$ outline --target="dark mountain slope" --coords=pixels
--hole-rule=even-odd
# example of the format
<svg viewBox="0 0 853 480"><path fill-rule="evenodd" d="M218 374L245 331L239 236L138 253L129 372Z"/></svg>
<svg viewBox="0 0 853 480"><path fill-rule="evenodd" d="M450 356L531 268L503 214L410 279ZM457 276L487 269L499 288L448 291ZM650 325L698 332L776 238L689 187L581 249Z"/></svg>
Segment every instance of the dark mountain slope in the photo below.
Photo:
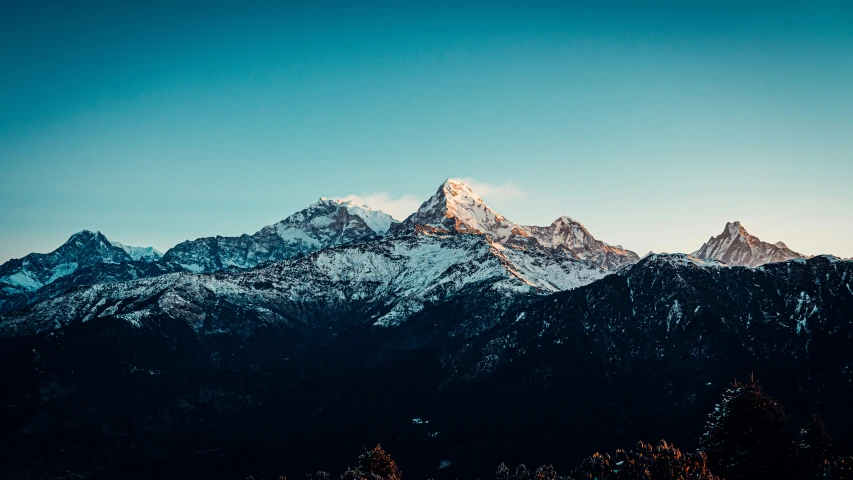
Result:
<svg viewBox="0 0 853 480"><path fill-rule="evenodd" d="M689 448L696 441L723 385L754 370L795 417L822 413L840 448L851 450L853 425L853 318L853 262L824 257L769 265L756 269L726 267L681 255L657 255L584 287L544 297L529 294L497 306L508 313L492 318L497 299L487 283L471 282L441 301L429 302L395 328L375 328L358 314L348 321L342 309L334 323L313 323L278 311L276 321L254 303L264 296L248 296L240 303L200 289L191 297L168 289L130 300L115 299L118 313L129 300L135 312L167 300L172 307L155 309L139 323L107 314L0 341L4 430L0 446L8 453L0 472L29 475L88 471L96 476L173 477L190 474L219 478L302 474L318 468L343 469L339 460L381 441L414 476L465 477L491 472L497 457L506 462L555 463L564 472L592 450L610 450L642 438L665 437ZM438 469L440 459L453 462L449 468Z"/></svg>

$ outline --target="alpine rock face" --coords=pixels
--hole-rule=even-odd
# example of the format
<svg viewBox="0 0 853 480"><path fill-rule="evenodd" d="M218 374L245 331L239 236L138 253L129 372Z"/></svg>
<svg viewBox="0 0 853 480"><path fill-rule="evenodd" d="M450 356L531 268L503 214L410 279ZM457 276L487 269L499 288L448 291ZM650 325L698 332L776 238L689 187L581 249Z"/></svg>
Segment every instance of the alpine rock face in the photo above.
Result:
<svg viewBox="0 0 853 480"><path fill-rule="evenodd" d="M62 246L47 254L33 253L19 259L12 259L0 266L0 312L6 312L26 305L31 295L44 287L72 274L79 269L99 265L114 265L132 262L138 259L153 260L158 252L149 247L130 247L110 242L102 233L85 230L72 235Z"/></svg>
<svg viewBox="0 0 853 480"><path fill-rule="evenodd" d="M748 233L739 221L727 223L725 228L721 234L711 238L698 250L692 254L697 257L717 260L733 266L757 267L769 263L785 261L798 258L806 258L805 256L791 250L781 241L774 244L767 243Z"/></svg>
<svg viewBox="0 0 853 480"><path fill-rule="evenodd" d="M161 270L125 268L111 278L136 281L117 284L97 284L42 303L4 323L7 334L43 331L91 318L106 317L140 319L155 317L161 311L175 318L187 318L186 305L193 304L192 311L207 312L211 302L239 305L243 308L262 309L279 322L296 322L309 328L334 324L334 319L345 319L343 326L370 324L382 326L397 325L428 306L444 302L476 287L482 297L496 299L476 317L489 319L512 297L545 294L586 285L610 273L596 263L565 255L552 255L552 249L542 248L527 232L490 209L467 185L449 180L418 211L398 225L387 215L345 202L325 199L251 236L207 238L184 243L168 251L157 265ZM251 267L272 260L280 261L259 269L221 273L211 277L177 272L175 267L192 272L218 271L230 266ZM99 280L97 270L75 285ZM514 238L532 240L531 245L519 244ZM42 298L53 296L58 292L48 291ZM175 304L166 300L177 298L183 299ZM144 279L171 272L175 274ZM381 237L393 228L394 234Z"/></svg>
<svg viewBox="0 0 853 480"><path fill-rule="evenodd" d="M125 251L130 256L132 260L152 262L160 260L164 254L152 247L142 247L128 246L118 242L112 241L111 244Z"/></svg>
<svg viewBox="0 0 853 480"><path fill-rule="evenodd" d="M523 226L513 223L487 206L467 185L460 181L449 179L443 183L434 196L422 205L419 210L394 228L398 231L416 229L443 232L485 234L492 242L516 249L536 250L551 255L564 256L589 263L607 270L613 270L636 262L640 259L634 252L609 245L594 238L582 224L566 216L561 217L547 227Z"/></svg>
<svg viewBox="0 0 853 480"><path fill-rule="evenodd" d="M639 261L639 256L635 253L617 246L611 246L604 242L595 239L581 223L567 216L563 216L555 220L549 227L529 226L521 227L532 236L546 249L556 252L566 252L575 258L593 263L609 270L615 270L621 267L635 263Z"/></svg>
<svg viewBox="0 0 853 480"><path fill-rule="evenodd" d="M30 309L9 315L0 322L0 335L27 336L98 318L126 321L142 326L163 316L184 319L201 333L217 322L215 311L225 306L253 313L244 317L247 321L299 326L310 329L342 329L366 325L389 326L398 325L425 308L476 291L483 307L471 317L487 323L517 297L545 294L588 284L606 275L606 271L585 262L508 248L489 242L483 235L463 235L429 232L417 232L364 243L329 248L304 256L271 264L257 269L209 274L174 273L130 282L94 284L39 303ZM237 324L217 326L238 331ZM470 327L478 331L483 325L471 323Z"/></svg>
<svg viewBox="0 0 853 480"><path fill-rule="evenodd" d="M190 271L198 273L211 273L231 267L251 268L265 262L283 260L310 253L329 247L370 240L385 235L396 221L389 215L351 202L322 198L317 202L277 223L263 228L254 234L235 237L208 237L184 242L167 251L163 258L164 262L177 264Z"/></svg>
<svg viewBox="0 0 853 480"><path fill-rule="evenodd" d="M432 197L422 204L420 208L394 229L398 231L406 231L414 229L425 229L438 233L486 234L492 241L505 242L513 236L528 237L528 233L490 208L464 182L448 179L443 183Z"/></svg>
<svg viewBox="0 0 853 480"><path fill-rule="evenodd" d="M536 236L491 209L464 183L448 179L415 213L400 224L384 213L343 201L323 199L306 209L252 235L236 237L210 237L182 243L167 252L159 261L143 263L132 258L152 259L153 252L112 244L115 252L124 253L121 264L92 266L36 294L30 293L28 304L50 299L75 286L138 280L139 285L169 288L166 279L143 281L148 277L180 272L213 273L232 267L251 268L267 262L286 261L274 268L226 277L239 284L264 282L285 285L289 292L277 287L271 293L273 304L286 297L295 300L287 309L277 303L274 310L309 321L304 315L292 312L311 304L318 317L335 316L326 307L349 299L370 305L371 321L379 325L395 325L429 305L449 299L475 283L492 293L507 296L522 294L542 294L574 288L597 280L623 264L636 261L636 255L595 240L580 223L558 220L550 228L528 227ZM79 291L57 302L108 291L119 301L126 286L95 286L87 291ZM187 282L201 285L211 280L206 277L179 275L167 278L182 285ZM36 309L36 317L50 311L59 316L64 309L51 302ZM71 309L80 319L93 312L79 305ZM122 307L129 314L134 302L123 302ZM62 325L74 321L67 318L54 324Z"/></svg>

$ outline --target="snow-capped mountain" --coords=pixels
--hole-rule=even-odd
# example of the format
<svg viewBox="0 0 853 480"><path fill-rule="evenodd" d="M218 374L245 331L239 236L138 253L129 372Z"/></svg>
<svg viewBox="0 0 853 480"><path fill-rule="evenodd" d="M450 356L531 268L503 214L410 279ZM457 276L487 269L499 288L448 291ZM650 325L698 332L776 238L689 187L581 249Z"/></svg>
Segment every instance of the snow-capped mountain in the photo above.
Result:
<svg viewBox="0 0 853 480"><path fill-rule="evenodd" d="M697 257L717 260L732 266L738 266L757 267L769 263L786 261L792 259L808 257L791 250L781 241L774 244L767 243L748 233L739 221L727 223L722 233L715 237L711 237L701 248L692 254Z"/></svg>
<svg viewBox="0 0 853 480"><path fill-rule="evenodd" d="M156 461L157 472L172 471L191 463L194 471L213 471L216 478L231 478L248 467L231 465L249 450L249 462L275 462L286 445L286 465L264 463L265 471L307 470L323 463L316 445L334 454L356 448L364 438L355 433L338 441L343 421L351 432L376 429L378 436L396 435L402 454L427 458L417 466L420 470L457 450L465 453L451 459L467 472L493 461L493 452L510 441L579 458L588 453L589 441L626 443L661 432L681 443L695 439L725 384L752 371L770 387L785 394L791 415L801 419L818 408L832 415L834 429L843 434L853 425L853 356L848 344L853 331L853 262L824 257L770 264L757 269L737 268L683 254L654 254L588 285L544 296L506 295L520 284L489 273L501 271L489 250L496 245L477 235L426 234L384 238L375 242L336 247L253 270L201 274L177 273L136 281L79 288L29 309L1 317L0 374L7 392L0 410L10 422L3 432L7 456L0 473L37 478L46 471L87 471L103 465L103 478ZM409 291L426 291L438 298L395 328L376 330L372 324L395 307L382 301ZM569 426L589 433L553 443ZM439 453L422 447L437 436L441 444ZM840 435L843 449L849 452L850 438ZM467 321L477 322L461 333L458 326ZM430 420L412 426L413 416ZM453 257L473 260L461 265Z"/></svg>
<svg viewBox="0 0 853 480"><path fill-rule="evenodd" d="M407 218L399 225L394 227L395 231L409 231L413 229L424 229L438 233L486 234L492 241L505 242L513 236L525 237L530 236L518 226L493 210L463 182L449 179L442 184L434 195L420 206L418 210Z"/></svg>
<svg viewBox="0 0 853 480"><path fill-rule="evenodd" d="M523 291L543 293L572 288L589 283L621 265L636 261L636 255L596 240L580 224L573 222L569 232L559 220L549 228L527 227L536 232L541 242L526 230L491 209L465 183L449 180L411 216L401 224L386 214L346 201L324 199L276 224L265 227L255 234L236 237L208 237L182 243L171 249L156 262L158 252L150 248L128 247L116 242L107 243L121 259L113 261L120 266L110 267L103 261L54 285L35 294L44 284L8 303L5 312L51 298L74 286L132 280L184 271L207 273L222 271L230 267L251 268L264 263L296 258L334 247L360 246L345 252L352 259L343 267L372 270L372 265L358 265L375 261L372 257L356 258L361 254L381 247L382 238L393 238L404 254L386 253L383 259L387 286L376 299L395 308L375 320L380 324L393 324L403 320L430 302L443 297L434 297L430 281L447 282L449 277L431 277L429 271L437 266L456 272L478 270L473 281L487 280L497 285L506 280ZM474 242L481 251L476 255L455 255L454 249L468 241ZM418 278L421 283L404 291L398 290L403 279ZM406 256L420 258L420 247L432 252L416 262ZM301 277L293 274L290 283L300 284ZM132 260L146 261L152 265L135 265ZM333 276L348 275L341 272L328 272ZM440 287L453 295L456 289ZM456 287L462 288L467 282L457 282ZM475 266L468 265L477 258L481 258ZM309 280L316 272L305 273ZM434 245L442 237L441 248ZM321 296L327 292L307 292ZM488 270L499 263L500 269ZM367 248L361 245L378 243ZM453 259L449 264L441 259Z"/></svg>
<svg viewBox="0 0 853 480"><path fill-rule="evenodd" d="M588 262L611 271L640 260L634 252L609 245L594 238L583 225L567 216L561 217L547 227L518 225L493 210L463 182L449 178L439 187L438 191L413 214L394 228L397 232L416 230L470 234L484 234L492 241L508 247L542 251L552 255L556 254Z"/></svg>
<svg viewBox="0 0 853 480"><path fill-rule="evenodd" d="M25 269L3 271L6 278L51 278L76 258L73 271L27 293L28 307L0 315L0 374L7 392L0 413L10 421L1 439L11 460L0 463L0 476L13 472L24 478L104 467L104 477L117 476L119 468L153 464L165 472L192 460L229 479L244 471L220 471L243 451L271 450L254 458L278 458L283 444L309 469L316 465L317 444L332 452L348 450L363 439L328 440L344 421L356 432L386 427L414 459L430 453L422 439L440 437L444 451L476 452L469 431L479 431L491 451L513 440L538 450L556 447L580 458L591 439L603 444L616 432L624 442L663 431L680 441L696 434L682 425L698 425L717 400L719 387L753 369L787 387L797 409L828 408L843 433L853 425L853 358L850 353L853 263L826 256L735 269L727 264L753 260L768 248L786 250L785 244L765 245L732 223L709 255L649 254L639 260L634 253L597 240L579 223L564 216L547 227L519 226L492 210L464 184L449 180L411 216L397 225L386 215L343 202L324 200L252 236L204 238L169 252L159 261L134 260L128 251L89 231L76 235L49 260L32 254ZM552 442L569 427L591 432L575 445ZM429 414L429 432L420 423L409 430L412 417Z"/></svg>
<svg viewBox="0 0 853 480"><path fill-rule="evenodd" d="M178 264L190 271L207 273L219 271L229 267L251 268L268 261L277 261L311 253L329 247L370 240L386 234L395 220L388 214L346 201L322 198L317 202L277 223L263 228L254 234L235 237L216 236L185 241L166 252L162 261Z"/></svg>
<svg viewBox="0 0 853 480"><path fill-rule="evenodd" d="M0 312L8 311L26 305L28 297L41 288L75 272L79 268L87 267L99 264L117 264L131 262L135 259L127 251L144 252L145 248L118 246L111 242L101 233L84 230L73 235L62 246L47 254L33 253L19 259L12 259L0 266Z"/></svg>
<svg viewBox="0 0 853 480"><path fill-rule="evenodd" d="M138 247L125 245L119 242L111 241L112 245L120 248L126 252L130 256L132 260L153 262L162 259L163 253L152 247Z"/></svg>
<svg viewBox="0 0 853 480"><path fill-rule="evenodd" d="M324 249L315 253L252 270L206 274L175 273L128 282L98 284L75 290L33 306L30 310L2 318L0 329L7 335L26 335L96 318L120 319L137 325L160 315L183 319L201 331L216 323L214 311L228 305L254 314L246 320L278 324L300 324L310 328L347 327L366 324L386 326L399 324L429 305L447 301L475 286L480 297L493 299L480 314L485 317L494 316L501 305L519 295L548 293L578 287L604 277L608 272L585 262L503 247L479 235L438 235L430 233L417 233L412 235L391 237L371 242ZM238 328L234 325L221 325L226 329Z"/></svg>
<svg viewBox="0 0 853 480"><path fill-rule="evenodd" d="M596 240L582 224L567 216L563 216L555 220L549 227L529 226L522 226L524 230L530 233L543 247L552 251L565 251L569 253L575 258L593 263L609 270L613 270L639 261L639 257L635 252L621 248L621 246L612 246L600 240Z"/></svg>

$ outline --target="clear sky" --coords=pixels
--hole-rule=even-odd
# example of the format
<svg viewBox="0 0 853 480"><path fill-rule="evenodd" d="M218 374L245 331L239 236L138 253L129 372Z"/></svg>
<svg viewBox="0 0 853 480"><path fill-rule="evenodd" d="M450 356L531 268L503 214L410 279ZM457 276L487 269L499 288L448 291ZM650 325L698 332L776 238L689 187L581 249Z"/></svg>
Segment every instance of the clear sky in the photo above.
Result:
<svg viewBox="0 0 853 480"><path fill-rule="evenodd" d="M183 240L204 236L252 233L321 198L357 195L399 217L432 194L445 177L469 178L489 205L519 224L548 224L564 213L584 223L595 237L642 253L692 251L722 230L726 221L741 220L751 233L769 242L781 240L802 253L853 256L853 4L849 1L778 2L518 2L314 2L297 3L205 2L2 2L0 9L0 260L52 250L80 229L100 230L113 240L165 250Z"/></svg>

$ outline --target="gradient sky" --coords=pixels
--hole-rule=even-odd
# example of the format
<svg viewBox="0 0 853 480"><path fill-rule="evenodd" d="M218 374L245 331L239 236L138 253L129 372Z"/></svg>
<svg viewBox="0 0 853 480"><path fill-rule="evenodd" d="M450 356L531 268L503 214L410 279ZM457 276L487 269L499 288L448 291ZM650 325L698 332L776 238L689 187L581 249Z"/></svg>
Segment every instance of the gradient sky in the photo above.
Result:
<svg viewBox="0 0 853 480"><path fill-rule="evenodd" d="M399 216L432 194L445 177L466 178L493 208L521 224L548 224L563 213L582 221L597 238L638 251L692 251L737 219L764 241L783 241L801 253L853 256L853 2L586 2L550 4L491 2L461 8L436 2L322 2L262 4L121 2L59 2L4 2L0 9L0 260L52 250L80 229L100 230L111 239L134 245L152 245L163 251L184 239L254 232L323 197L359 196Z"/></svg>

